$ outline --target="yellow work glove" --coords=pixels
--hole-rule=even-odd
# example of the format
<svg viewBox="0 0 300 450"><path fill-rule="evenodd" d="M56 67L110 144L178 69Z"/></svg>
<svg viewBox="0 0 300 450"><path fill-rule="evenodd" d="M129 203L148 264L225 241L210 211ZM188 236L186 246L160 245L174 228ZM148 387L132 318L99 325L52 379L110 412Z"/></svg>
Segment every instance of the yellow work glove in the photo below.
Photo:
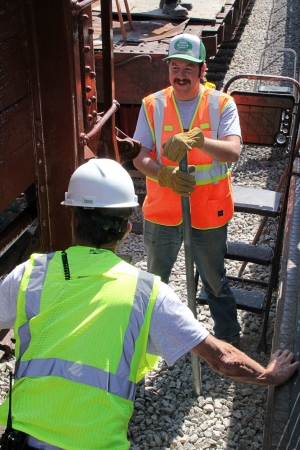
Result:
<svg viewBox="0 0 300 450"><path fill-rule="evenodd" d="M204 141L204 136L201 130L197 127L188 132L180 133L176 134L167 140L163 145L163 155L172 161L180 162L187 152L188 151L195 147L200 149L203 145Z"/></svg>
<svg viewBox="0 0 300 450"><path fill-rule="evenodd" d="M178 170L180 167L168 167L165 165L161 165L157 173L157 179L160 186L164 187L168 187L176 193L184 197L189 197L194 190L193 186L195 185L195 177L192 175L190 173L191 172L195 171L195 166L188 166L189 173Z"/></svg>

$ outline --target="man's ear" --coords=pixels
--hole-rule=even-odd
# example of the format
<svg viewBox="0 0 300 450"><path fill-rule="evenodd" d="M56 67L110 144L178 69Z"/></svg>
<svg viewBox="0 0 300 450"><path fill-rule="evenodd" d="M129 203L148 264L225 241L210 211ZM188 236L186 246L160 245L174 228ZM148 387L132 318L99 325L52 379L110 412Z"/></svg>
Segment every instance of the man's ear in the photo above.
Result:
<svg viewBox="0 0 300 450"><path fill-rule="evenodd" d="M126 236L131 232L132 228L132 224L128 219L127 227L125 235Z"/></svg>
<svg viewBox="0 0 300 450"><path fill-rule="evenodd" d="M201 79L205 78L205 74L207 69L207 64L204 62L201 68L200 75L200 79Z"/></svg>

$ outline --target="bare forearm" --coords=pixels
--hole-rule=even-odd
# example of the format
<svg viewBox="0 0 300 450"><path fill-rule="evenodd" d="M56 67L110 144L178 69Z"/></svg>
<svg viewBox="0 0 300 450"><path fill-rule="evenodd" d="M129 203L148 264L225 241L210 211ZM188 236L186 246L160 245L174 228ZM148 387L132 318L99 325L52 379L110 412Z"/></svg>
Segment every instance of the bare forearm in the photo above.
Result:
<svg viewBox="0 0 300 450"><path fill-rule="evenodd" d="M214 370L235 380L250 383L264 385L272 385L277 386L286 382L299 366L298 362L293 363L294 354L287 350L274 352L267 367L265 368L242 352L229 344L220 341L209 335L204 341L196 346L193 350L197 355L205 360Z"/></svg>
<svg viewBox="0 0 300 450"><path fill-rule="evenodd" d="M205 138L204 143L200 150L204 151L208 155L214 160L222 162L229 162L227 163L235 162L238 160L240 153L240 140L239 136L228 136L225 138L217 140L208 138Z"/></svg>
<svg viewBox="0 0 300 450"><path fill-rule="evenodd" d="M134 166L141 172L145 175L151 178L156 178L157 172L159 168L159 166L157 162L153 160L153 159L150 155L150 150L145 148L143 146L138 156L133 161Z"/></svg>

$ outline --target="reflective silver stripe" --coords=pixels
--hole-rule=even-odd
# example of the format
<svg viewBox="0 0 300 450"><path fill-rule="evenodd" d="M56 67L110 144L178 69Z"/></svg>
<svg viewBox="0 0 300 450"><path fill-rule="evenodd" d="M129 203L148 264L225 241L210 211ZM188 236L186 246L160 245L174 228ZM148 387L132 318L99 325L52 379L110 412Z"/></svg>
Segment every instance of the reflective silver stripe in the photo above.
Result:
<svg viewBox="0 0 300 450"><path fill-rule="evenodd" d="M39 255L34 259L34 263L26 291L26 315L28 320L35 316L39 313L40 307L41 294L44 282L48 268L48 266L55 253L54 252L47 254Z"/></svg>
<svg viewBox="0 0 300 450"><path fill-rule="evenodd" d="M45 278L49 264L54 255L54 251L53 253L38 255L34 260L34 264L31 272L30 277L25 294L26 301L25 308L26 316L28 321L32 318L38 314L40 310L40 306L41 294ZM27 322L19 328L18 332L20 339L20 359L24 353L27 349L29 345L31 337L30 332L29 323Z"/></svg>
<svg viewBox="0 0 300 450"><path fill-rule="evenodd" d="M202 166L206 168L204 169L200 167L200 171L197 166L194 174L195 176L196 184L205 184L214 183L220 179L223 179L228 173L228 167L227 163L223 163L213 160L212 164L210 165Z"/></svg>
<svg viewBox="0 0 300 450"><path fill-rule="evenodd" d="M220 120L219 103L219 98L221 94L221 92L217 91L213 91L213 93L210 93L209 98L209 114L210 118L211 136L212 139L217 139L218 137L217 133L219 125Z"/></svg>
<svg viewBox="0 0 300 450"><path fill-rule="evenodd" d="M156 153L157 161L161 166L161 153L162 139L162 135L164 119L164 112L166 101L165 95L164 95L162 91L158 92L154 94L155 99L154 112L154 125L156 144Z"/></svg>
<svg viewBox="0 0 300 450"><path fill-rule="evenodd" d="M134 401L136 385L127 378L119 377L119 375L110 373L95 367L55 358L50 358L48 359L36 359L29 361L21 361L16 379L19 379L23 377L35 377L56 376L68 380L99 388L110 393L132 401Z"/></svg>
<svg viewBox="0 0 300 450"><path fill-rule="evenodd" d="M220 121L219 99L221 92L214 90L209 96L209 113L210 117L211 135L211 139L218 139L218 129ZM213 166L210 176L212 180L210 181L214 184L217 184L222 174L227 173L228 169L227 164L225 168L223 173L220 165L218 161L213 160L212 164Z"/></svg>
<svg viewBox="0 0 300 450"><path fill-rule="evenodd" d="M154 282L154 275L150 274L150 273L139 270L139 272L133 306L131 312L128 326L124 338L123 350L117 371L117 374L121 377L129 377L131 361L135 350L135 343L139 335L142 324L143 326L146 310L148 306Z"/></svg>
<svg viewBox="0 0 300 450"><path fill-rule="evenodd" d="M154 282L154 275L139 270L133 305L124 338L123 351L116 374L110 373L98 368L82 364L56 358L42 359L36 359L28 361L18 361L15 377L17 379L24 377L58 376L63 378L99 388L126 399L133 401L135 393L135 383L128 380L130 373L131 362L135 349L135 344L144 321L146 311L150 298ZM20 340L24 339L28 348L31 336L24 332L20 336ZM45 275L40 272L40 277L43 285Z"/></svg>

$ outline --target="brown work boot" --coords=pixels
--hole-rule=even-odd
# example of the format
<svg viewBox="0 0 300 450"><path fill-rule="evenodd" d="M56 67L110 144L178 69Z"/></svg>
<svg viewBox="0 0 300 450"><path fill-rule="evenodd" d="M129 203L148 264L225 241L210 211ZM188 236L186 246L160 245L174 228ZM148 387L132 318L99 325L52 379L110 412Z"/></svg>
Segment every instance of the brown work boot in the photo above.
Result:
<svg viewBox="0 0 300 450"><path fill-rule="evenodd" d="M173 17L184 17L188 15L188 10L180 5L178 1L174 1L170 2L167 0L165 0L165 2L162 9L162 13L165 14L169 15Z"/></svg>

